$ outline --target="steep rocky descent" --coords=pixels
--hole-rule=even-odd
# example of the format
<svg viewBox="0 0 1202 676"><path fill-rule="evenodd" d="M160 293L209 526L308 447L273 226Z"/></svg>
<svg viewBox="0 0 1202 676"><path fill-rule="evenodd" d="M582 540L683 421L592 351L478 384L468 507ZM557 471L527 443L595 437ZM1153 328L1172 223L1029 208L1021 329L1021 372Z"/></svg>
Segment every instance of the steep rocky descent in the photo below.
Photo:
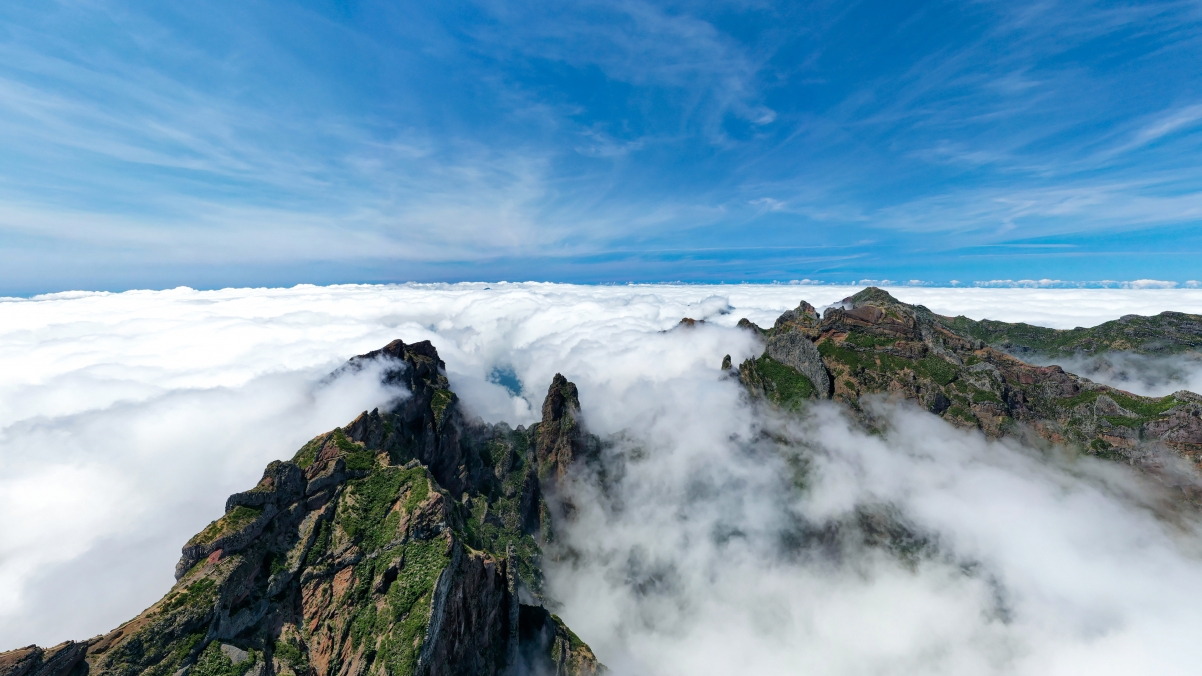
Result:
<svg viewBox="0 0 1202 676"><path fill-rule="evenodd" d="M557 375L544 407L545 420L527 430L469 420L461 411L433 345L394 343L352 360L343 368L358 369L371 359L387 359L386 380L408 394L384 411L374 410L305 444L291 461L270 463L256 487L228 498L225 514L185 544L172 591L140 615L105 635L43 651L35 646L0 654L0 676L82 676L92 674L167 676L336 676L438 674L595 674L605 671L588 647L541 604L540 542L551 529L538 471L545 464L564 472L575 456L567 451L587 437L572 412L579 407L574 385Z"/></svg>
<svg viewBox="0 0 1202 676"><path fill-rule="evenodd" d="M923 307L901 303L882 290L870 287L827 310L819 321L809 304L784 314L772 329L763 330L744 320L739 324L757 331L767 340L764 356L742 363L738 375L751 393L788 408L808 398L822 396L813 379L770 346L784 331L812 343L831 382L831 396L859 410L860 397L872 394L914 401L956 425L979 428L991 436L1032 433L1049 441L1071 445L1100 456L1153 466L1161 462L1157 448L1168 448L1197 464L1202 460L1202 396L1184 390L1162 398L1143 397L1092 382L1053 366L1040 367L1025 363L973 334L961 319L938 316ZM1166 332L1164 342L1189 333L1181 321L1176 332ZM1127 324L1148 325L1127 318Z"/></svg>

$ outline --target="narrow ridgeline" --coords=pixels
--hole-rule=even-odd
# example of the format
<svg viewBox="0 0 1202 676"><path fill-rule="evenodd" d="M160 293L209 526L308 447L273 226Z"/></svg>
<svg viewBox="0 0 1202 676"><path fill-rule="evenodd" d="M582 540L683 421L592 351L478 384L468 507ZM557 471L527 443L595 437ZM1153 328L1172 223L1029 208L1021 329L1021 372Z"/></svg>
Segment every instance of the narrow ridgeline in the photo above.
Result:
<svg viewBox="0 0 1202 676"><path fill-rule="evenodd" d="M343 676L431 674L540 674L589 675L605 672L589 648L542 604L541 547L552 539L555 519L564 518L556 487L571 468L596 452L596 441L579 425L576 387L557 374L546 399L541 423L517 430L466 418L449 386L436 350L428 341L409 345L395 341L382 349L352 359L343 369L360 369L371 360L386 360L385 380L409 394L385 411L375 410L305 444L291 461L270 463L256 487L229 497L224 515L187 542L175 571L177 583L160 601L107 635L45 649L33 646L0 654L0 676L275 676Z"/></svg>
<svg viewBox="0 0 1202 676"><path fill-rule="evenodd" d="M939 316L924 307L901 303L882 290L870 286L820 315L807 302L781 315L773 327L765 330L744 319L739 325L763 337L764 354L737 366L737 376L753 395L781 408L797 408L806 400L832 398L862 411L862 398L869 395L912 401L958 426L978 428L991 437L1026 435L1149 468L1163 464L1164 450L1197 464L1202 462L1202 396L1185 390L1160 398L1141 396L1089 381L1055 366L1036 366L1020 360L1015 354L1059 357L1120 351L1160 354L1193 353L1202 348L1202 316L1168 312L1152 317L1129 316L1088 329L1058 330L1028 325Z"/></svg>

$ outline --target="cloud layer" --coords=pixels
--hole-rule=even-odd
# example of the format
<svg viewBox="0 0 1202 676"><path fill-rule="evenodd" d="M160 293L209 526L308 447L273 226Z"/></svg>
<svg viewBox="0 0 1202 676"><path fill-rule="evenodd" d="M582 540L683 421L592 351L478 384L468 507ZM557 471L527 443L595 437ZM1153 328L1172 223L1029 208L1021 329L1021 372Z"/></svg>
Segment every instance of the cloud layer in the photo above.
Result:
<svg viewBox="0 0 1202 676"><path fill-rule="evenodd" d="M860 432L832 407L819 407L802 421L763 420L743 411L736 396L697 395L697 383L665 383L657 399L680 402L635 417L645 431L610 458L622 478L603 496L586 484L577 489L584 514L568 540L579 552L572 564L552 569L552 589L564 601L563 616L619 673L1052 674L1190 673L1202 652L1192 638L1202 627L1192 608L1202 597L1199 523L1166 507L1172 496L1122 467L1086 458L1066 459L958 431L919 410L881 405L874 411L888 432L878 437Z"/></svg>
<svg viewBox="0 0 1202 676"><path fill-rule="evenodd" d="M1039 456L1029 449L989 443L903 409L881 409L890 431L883 438L862 436L834 411L820 408L804 420L777 420L755 414L717 367L723 354L746 357L757 351L749 335L732 327L741 316L765 325L803 299L823 307L857 290L849 287L747 286L573 286L542 284L459 284L65 294L0 301L0 519L12 526L0 540L0 649L95 635L136 614L167 590L181 543L219 514L226 495L254 484L268 460L289 457L303 441L389 399L370 375L318 384L341 360L397 339L434 341L466 406L489 421L532 423L553 373L562 372L579 385L589 427L603 435L625 432L609 458L626 473L614 493L604 497L581 482L582 523L569 537L586 555L579 570L550 570L565 618L621 674L755 669L790 672L801 659L818 673L1068 673L1097 661L1100 673L1138 659L1171 674L1200 628L1187 611L1202 601L1196 525L1164 517L1158 493L1118 467ZM895 296L939 312L1069 327L1168 309L1202 311L1202 290L895 289ZM925 542L910 559L865 544L864 511L890 515ZM684 316L708 320L697 329L666 332ZM803 492L790 484L800 466L809 468ZM823 546L813 544L821 531L839 534ZM765 443L764 429L787 442Z"/></svg>

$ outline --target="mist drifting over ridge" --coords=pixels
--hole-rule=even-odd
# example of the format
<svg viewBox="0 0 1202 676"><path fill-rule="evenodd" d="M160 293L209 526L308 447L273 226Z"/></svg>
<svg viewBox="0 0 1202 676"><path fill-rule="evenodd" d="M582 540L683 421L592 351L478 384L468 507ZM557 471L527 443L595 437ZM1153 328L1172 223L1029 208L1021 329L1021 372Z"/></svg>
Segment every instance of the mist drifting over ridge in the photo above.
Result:
<svg viewBox="0 0 1202 676"><path fill-rule="evenodd" d="M1197 524L1164 511L1158 487L1117 467L984 440L906 408L881 405L885 437L862 435L830 407L817 406L803 419L781 419L754 411L716 367L723 354L751 357L757 346L733 325L742 315L765 325L803 298L822 307L855 290L829 287L595 287L482 285L348 287L66 295L4 304L9 379L3 395L4 518L23 525L4 553L1 586L15 611L0 618L4 647L96 634L139 610L165 590L179 545L218 513L226 494L252 485L266 460L289 456L304 440L392 397L370 378L316 385L342 359L397 338L434 341L466 406L487 419L530 423L552 374L563 371L580 386L586 421L600 435L621 435L608 456L618 478L614 492L602 497L585 476L576 487L582 518L566 537L585 556L548 572L563 615L618 673L756 670L787 673L802 661L822 673L1074 673L1093 663L1092 674L1152 666L1163 674L1197 664L1189 639L1199 627L1188 611L1200 601ZM1076 326L1163 309L1199 311L1201 292L894 289L895 296L944 313ZM918 535L914 551L900 557L865 545L864 510L894 513ZM82 580L61 616L29 619L30 603L52 601L64 578ZM114 598L84 600L100 579L129 593L129 606ZM708 321L695 331L663 333L684 315ZM792 482L800 465L809 469L802 489ZM764 429L783 440L765 445Z"/></svg>

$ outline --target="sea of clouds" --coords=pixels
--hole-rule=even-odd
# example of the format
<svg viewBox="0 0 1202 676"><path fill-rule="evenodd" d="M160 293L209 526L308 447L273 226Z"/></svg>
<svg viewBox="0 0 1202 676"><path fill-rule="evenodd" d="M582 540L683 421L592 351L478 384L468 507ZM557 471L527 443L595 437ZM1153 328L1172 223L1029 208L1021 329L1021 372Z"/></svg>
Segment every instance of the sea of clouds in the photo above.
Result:
<svg viewBox="0 0 1202 676"><path fill-rule="evenodd" d="M1192 673L1202 656L1202 539L1197 523L1157 487L1123 466L989 441L906 407L878 405L885 435L864 435L833 406L816 406L804 417L782 418L755 412L718 366L724 353L739 361L759 350L750 334L732 328L741 316L765 326L804 299L822 308L857 290L828 286L583 286L502 283L58 294L0 303L0 649L96 635L137 614L168 590L181 544L219 515L227 495L254 485L267 461L290 457L304 441L394 397L370 371L324 379L343 360L396 339L434 342L466 407L488 421L533 422L552 376L560 371L578 384L589 429L615 441L605 456L616 480L605 492L583 475L575 487L580 517L563 538L580 556L549 568L549 584L563 618L620 674L735 673ZM1187 289L1003 289L895 288L896 297L940 312L1069 328L1168 309L1202 313L1202 291ZM922 545L903 556L865 543L864 513L901 525ZM1177 364L1154 385L1196 383L1197 370ZM697 329L670 331L684 315L707 321ZM1141 362L1122 371L1142 373L1160 367Z"/></svg>

